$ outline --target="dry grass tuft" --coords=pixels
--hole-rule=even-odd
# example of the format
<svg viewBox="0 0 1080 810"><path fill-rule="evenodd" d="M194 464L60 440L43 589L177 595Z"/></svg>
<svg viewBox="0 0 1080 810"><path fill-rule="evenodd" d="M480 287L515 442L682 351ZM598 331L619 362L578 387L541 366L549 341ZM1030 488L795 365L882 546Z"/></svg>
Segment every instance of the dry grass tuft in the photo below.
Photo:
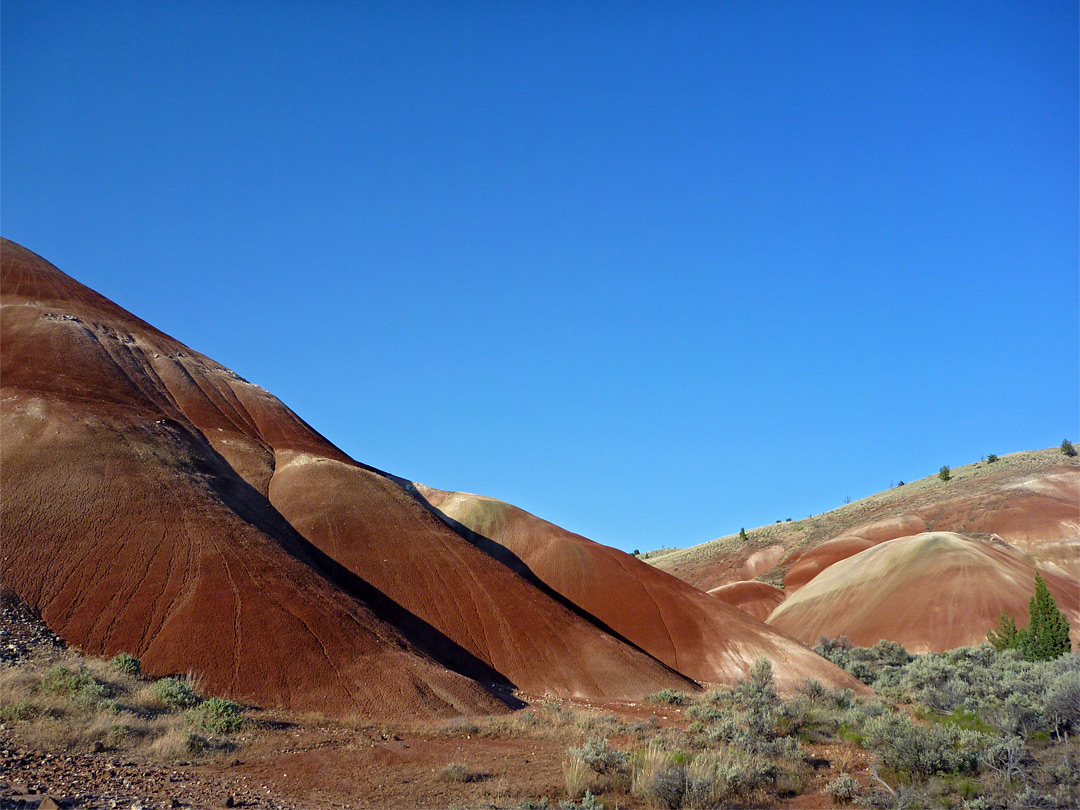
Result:
<svg viewBox="0 0 1080 810"><path fill-rule="evenodd" d="M669 755L659 740L653 740L641 751L632 758L631 777L631 790L635 795L644 796L651 788L660 773L669 764Z"/></svg>
<svg viewBox="0 0 1080 810"><path fill-rule="evenodd" d="M457 762L445 765L440 773L441 778L447 781L459 783L469 783L482 781L486 778L484 774L474 771L462 764Z"/></svg>
<svg viewBox="0 0 1080 810"><path fill-rule="evenodd" d="M591 770L585 760L578 756L570 756L563 764L564 783L569 799L573 800L583 795L588 787L588 781Z"/></svg>

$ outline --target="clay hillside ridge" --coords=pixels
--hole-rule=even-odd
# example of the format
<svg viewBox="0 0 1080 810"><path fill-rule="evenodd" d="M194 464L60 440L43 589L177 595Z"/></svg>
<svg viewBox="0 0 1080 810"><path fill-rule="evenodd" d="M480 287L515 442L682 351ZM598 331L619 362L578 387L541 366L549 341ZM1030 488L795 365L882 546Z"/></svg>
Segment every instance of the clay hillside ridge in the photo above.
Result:
<svg viewBox="0 0 1080 810"><path fill-rule="evenodd" d="M69 643L95 654L135 653L151 674L196 671L209 691L271 705L388 718L492 712L517 704L510 691L601 700L635 699L663 688L693 689L700 680L732 680L762 653L772 658L781 684L812 677L834 685L851 685L848 676L780 632L752 620L622 553L597 546L587 576L625 583L617 599L599 592L588 597L559 585L559 567L575 565L578 537L540 571L498 552L488 540L450 522L413 485L350 459L264 390L143 322L30 252L6 240L1 243L2 269L0 456L3 475L1 575L8 586Z"/></svg>
<svg viewBox="0 0 1080 810"><path fill-rule="evenodd" d="M1004 611L1025 625L1036 573L1042 576L1071 623L1074 642L1080 641L1080 461L1053 449L1014 454L953 469L949 481L933 475L805 520L779 523L749 531L746 542L733 535L694 548L650 554L651 563L811 644L822 635L845 635L859 644L872 644L885 637L916 651L941 650L982 641Z"/></svg>

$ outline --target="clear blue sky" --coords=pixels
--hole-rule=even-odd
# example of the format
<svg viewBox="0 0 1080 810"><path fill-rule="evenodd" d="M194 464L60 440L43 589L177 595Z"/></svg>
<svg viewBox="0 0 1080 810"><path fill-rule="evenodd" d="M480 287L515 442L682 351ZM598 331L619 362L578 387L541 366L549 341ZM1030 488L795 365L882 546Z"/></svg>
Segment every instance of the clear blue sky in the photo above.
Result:
<svg viewBox="0 0 1080 810"><path fill-rule="evenodd" d="M628 549L692 544L778 519L804 517L949 465L1080 438L1078 15L1076 2L825 3L123 2L4 0L2 31L2 232L164 330L273 392L358 460L434 486L497 496L596 540Z"/></svg>

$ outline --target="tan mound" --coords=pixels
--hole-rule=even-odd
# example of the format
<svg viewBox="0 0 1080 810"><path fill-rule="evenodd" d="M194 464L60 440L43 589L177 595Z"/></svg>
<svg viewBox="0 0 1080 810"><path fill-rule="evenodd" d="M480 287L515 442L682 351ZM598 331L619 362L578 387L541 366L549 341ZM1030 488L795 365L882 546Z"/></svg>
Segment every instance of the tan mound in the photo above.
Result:
<svg viewBox="0 0 1080 810"><path fill-rule="evenodd" d="M535 577L546 586L642 650L698 681L727 684L741 677L756 658L764 656L772 660L777 680L783 688L791 688L809 676L834 685L853 686L848 676L791 639L770 629L757 619L622 552L571 533L511 505L489 498L461 493L451 493L415 485L422 498L479 547L510 568Z"/></svg>
<svg viewBox="0 0 1080 810"><path fill-rule="evenodd" d="M1080 584L1074 579L1036 569L1033 559L1004 543L995 544L953 533L935 532L888 540L831 565L782 603L768 619L768 623L810 644L822 637L845 635L856 644L869 646L884 638L901 643L912 652L939 651L983 642L1003 611L1015 616L1020 624L1026 624L1027 607L1034 590L1034 575L1041 572L1058 604L1070 621L1074 642L1080 625Z"/></svg>
<svg viewBox="0 0 1080 810"><path fill-rule="evenodd" d="M298 708L393 716L469 711L489 713L504 705L477 685L500 692L516 686L539 692L595 698L635 698L664 687L693 688L684 677L610 634L480 551L434 517L387 476L349 459L267 392L159 332L17 245L3 242L3 580L68 641L91 652L134 651L152 672L197 670L211 691Z"/></svg>
<svg viewBox="0 0 1080 810"><path fill-rule="evenodd" d="M725 602L758 619L765 620L780 603L784 600L785 596L784 590L768 583L750 580L732 583L712 589L708 593Z"/></svg>

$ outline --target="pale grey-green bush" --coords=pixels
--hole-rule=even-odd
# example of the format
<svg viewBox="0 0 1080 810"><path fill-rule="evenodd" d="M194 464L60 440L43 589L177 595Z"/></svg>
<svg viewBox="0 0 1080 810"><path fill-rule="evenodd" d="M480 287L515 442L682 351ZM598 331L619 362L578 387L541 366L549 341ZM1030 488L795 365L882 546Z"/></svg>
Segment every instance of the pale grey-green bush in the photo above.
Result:
<svg viewBox="0 0 1080 810"><path fill-rule="evenodd" d="M937 774L953 774L976 771L978 764L978 753L991 742L985 735L947 725L920 726L915 724L907 714L897 712L870 719L863 725L864 745L876 753L887 767L899 772L906 772L915 777L928 777Z"/></svg>
<svg viewBox="0 0 1080 810"><path fill-rule="evenodd" d="M185 679L174 677L166 677L154 683L154 691L157 698L166 706L177 708L192 708L199 703L199 698L190 683Z"/></svg>
<svg viewBox="0 0 1080 810"><path fill-rule="evenodd" d="M835 802L845 804L853 802L858 796L860 792L860 786L857 780L848 774L844 773L831 781L826 786L825 791Z"/></svg>
<svg viewBox="0 0 1080 810"><path fill-rule="evenodd" d="M607 774L626 770L629 760L629 755L625 752L612 747L607 739L602 737L592 737L580 748L570 747L567 752L568 756L576 757L582 760L595 772L599 774Z"/></svg>

